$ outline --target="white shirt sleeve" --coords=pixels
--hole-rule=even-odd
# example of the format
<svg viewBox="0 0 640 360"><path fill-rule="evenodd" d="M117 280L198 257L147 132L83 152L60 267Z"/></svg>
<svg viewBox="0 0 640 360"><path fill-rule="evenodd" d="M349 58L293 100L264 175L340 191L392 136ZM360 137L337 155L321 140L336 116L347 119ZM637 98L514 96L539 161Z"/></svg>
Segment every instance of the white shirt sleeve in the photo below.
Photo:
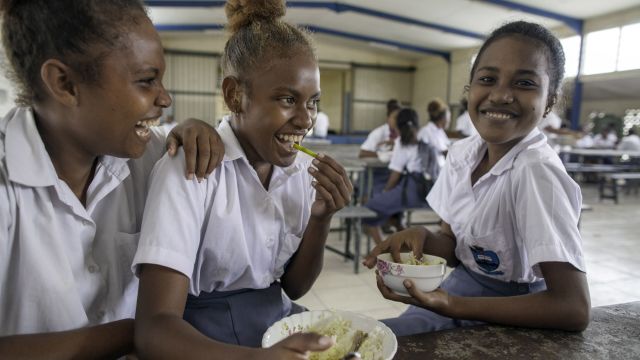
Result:
<svg viewBox="0 0 640 360"><path fill-rule="evenodd" d="M183 150L179 149L177 155L173 157L166 155L157 163L151 175L151 183L145 209L138 248L134 258L132 267L136 275L139 270L138 265L146 263L160 265L179 271L191 279L196 259L201 237L200 231L205 218L205 205L207 188L215 185L215 179L213 175L201 183L194 179L190 181L185 179L186 164Z"/></svg>
<svg viewBox="0 0 640 360"><path fill-rule="evenodd" d="M586 271L582 251L582 241L577 225L581 209L582 198L580 188L567 174L563 169L548 163L539 162L525 165L521 167L513 186L515 224L516 230L523 241L523 250L536 276L543 277L537 265L542 262L568 262L581 271Z"/></svg>
<svg viewBox="0 0 640 360"><path fill-rule="evenodd" d="M384 141L384 133L382 127L378 127L370 132L363 144L361 145L360 149L367 151L376 152L378 148L378 144Z"/></svg>
<svg viewBox="0 0 640 360"><path fill-rule="evenodd" d="M433 186L428 194L426 199L429 205L438 215L442 220L451 225L452 218L448 210L449 198L454 186L453 182L455 177L453 173L455 170L450 163L450 157L447 157L445 164Z"/></svg>

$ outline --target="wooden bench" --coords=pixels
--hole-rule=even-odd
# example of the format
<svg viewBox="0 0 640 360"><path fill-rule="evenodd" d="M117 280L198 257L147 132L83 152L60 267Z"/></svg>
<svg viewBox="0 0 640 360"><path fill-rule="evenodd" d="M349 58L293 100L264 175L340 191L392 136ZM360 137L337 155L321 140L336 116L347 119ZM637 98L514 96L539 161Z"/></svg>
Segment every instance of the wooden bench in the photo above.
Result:
<svg viewBox="0 0 640 360"><path fill-rule="evenodd" d="M335 253L343 256L346 260L351 258L354 262L354 273L359 273L360 252L362 233L361 219L366 218L373 218L377 216L375 212L363 206L351 205L340 210L333 215L333 219L338 219L345 222L346 238L345 247L344 251L338 249L329 245L325 245L326 249ZM352 232L354 233L354 251L351 252L350 247ZM367 252L370 252L370 242L367 235Z"/></svg>
<svg viewBox="0 0 640 360"><path fill-rule="evenodd" d="M637 193L637 189L640 182L640 172L617 172L607 174L602 178L599 184L599 196L600 200L607 199L612 199L617 205L618 201L618 186L626 184L633 184L635 188L635 192ZM611 192L607 192L608 189Z"/></svg>

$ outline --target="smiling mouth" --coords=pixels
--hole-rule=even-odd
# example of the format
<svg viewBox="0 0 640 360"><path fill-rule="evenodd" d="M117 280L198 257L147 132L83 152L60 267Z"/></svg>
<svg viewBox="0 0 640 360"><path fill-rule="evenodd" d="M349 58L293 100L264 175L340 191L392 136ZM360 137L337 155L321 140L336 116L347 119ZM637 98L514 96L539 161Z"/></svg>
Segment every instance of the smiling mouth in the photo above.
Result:
<svg viewBox="0 0 640 360"><path fill-rule="evenodd" d="M292 147L294 142L295 143L300 144L300 143L304 137L303 135L287 134L277 134L276 137L280 142L285 143L289 143L289 147Z"/></svg>
<svg viewBox="0 0 640 360"><path fill-rule="evenodd" d="M515 117L515 115L511 113L500 112L492 111L481 111L482 114L486 117L491 119L500 120L507 120L511 119Z"/></svg>
<svg viewBox="0 0 640 360"><path fill-rule="evenodd" d="M135 130L137 135L142 138L146 138L149 136L150 132L150 127L153 126L157 126L161 123L159 119L152 119L150 120L142 120L137 122L135 126Z"/></svg>

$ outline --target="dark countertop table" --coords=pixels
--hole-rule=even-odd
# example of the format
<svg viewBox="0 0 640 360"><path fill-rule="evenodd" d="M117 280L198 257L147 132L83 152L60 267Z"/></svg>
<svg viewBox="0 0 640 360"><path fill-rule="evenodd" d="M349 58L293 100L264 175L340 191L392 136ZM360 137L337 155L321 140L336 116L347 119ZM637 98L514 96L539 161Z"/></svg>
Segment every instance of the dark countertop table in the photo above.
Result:
<svg viewBox="0 0 640 360"><path fill-rule="evenodd" d="M590 326L583 333L575 333L552 330L525 329L491 325L462 328L402 337L398 337L398 350L394 359L398 360L433 359L562 359L640 359L640 301L630 303L592 308Z"/></svg>

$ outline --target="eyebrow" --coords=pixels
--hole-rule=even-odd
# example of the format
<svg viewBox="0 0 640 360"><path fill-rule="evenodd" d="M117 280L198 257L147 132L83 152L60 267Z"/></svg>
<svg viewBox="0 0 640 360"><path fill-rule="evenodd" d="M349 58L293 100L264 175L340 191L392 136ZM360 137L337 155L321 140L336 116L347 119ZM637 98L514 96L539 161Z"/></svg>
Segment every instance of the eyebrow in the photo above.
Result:
<svg viewBox="0 0 640 360"><path fill-rule="evenodd" d="M285 87L278 87L273 90L276 92L289 92L292 94L297 97L301 97L301 93L295 89L294 88L283 86ZM320 97L321 92L320 91L311 96L311 98Z"/></svg>
<svg viewBox="0 0 640 360"><path fill-rule="evenodd" d="M154 67L146 67L148 68L143 68L135 71L135 74L138 75L145 75L149 73L153 73L154 76L157 76L160 72L160 70L158 68Z"/></svg>
<svg viewBox="0 0 640 360"><path fill-rule="evenodd" d="M523 69L519 69L515 72L519 75L531 75L538 76L539 78L540 74L539 73L533 70ZM476 72L483 70L495 72L500 72L500 70L496 67L489 66L485 66L477 69Z"/></svg>

